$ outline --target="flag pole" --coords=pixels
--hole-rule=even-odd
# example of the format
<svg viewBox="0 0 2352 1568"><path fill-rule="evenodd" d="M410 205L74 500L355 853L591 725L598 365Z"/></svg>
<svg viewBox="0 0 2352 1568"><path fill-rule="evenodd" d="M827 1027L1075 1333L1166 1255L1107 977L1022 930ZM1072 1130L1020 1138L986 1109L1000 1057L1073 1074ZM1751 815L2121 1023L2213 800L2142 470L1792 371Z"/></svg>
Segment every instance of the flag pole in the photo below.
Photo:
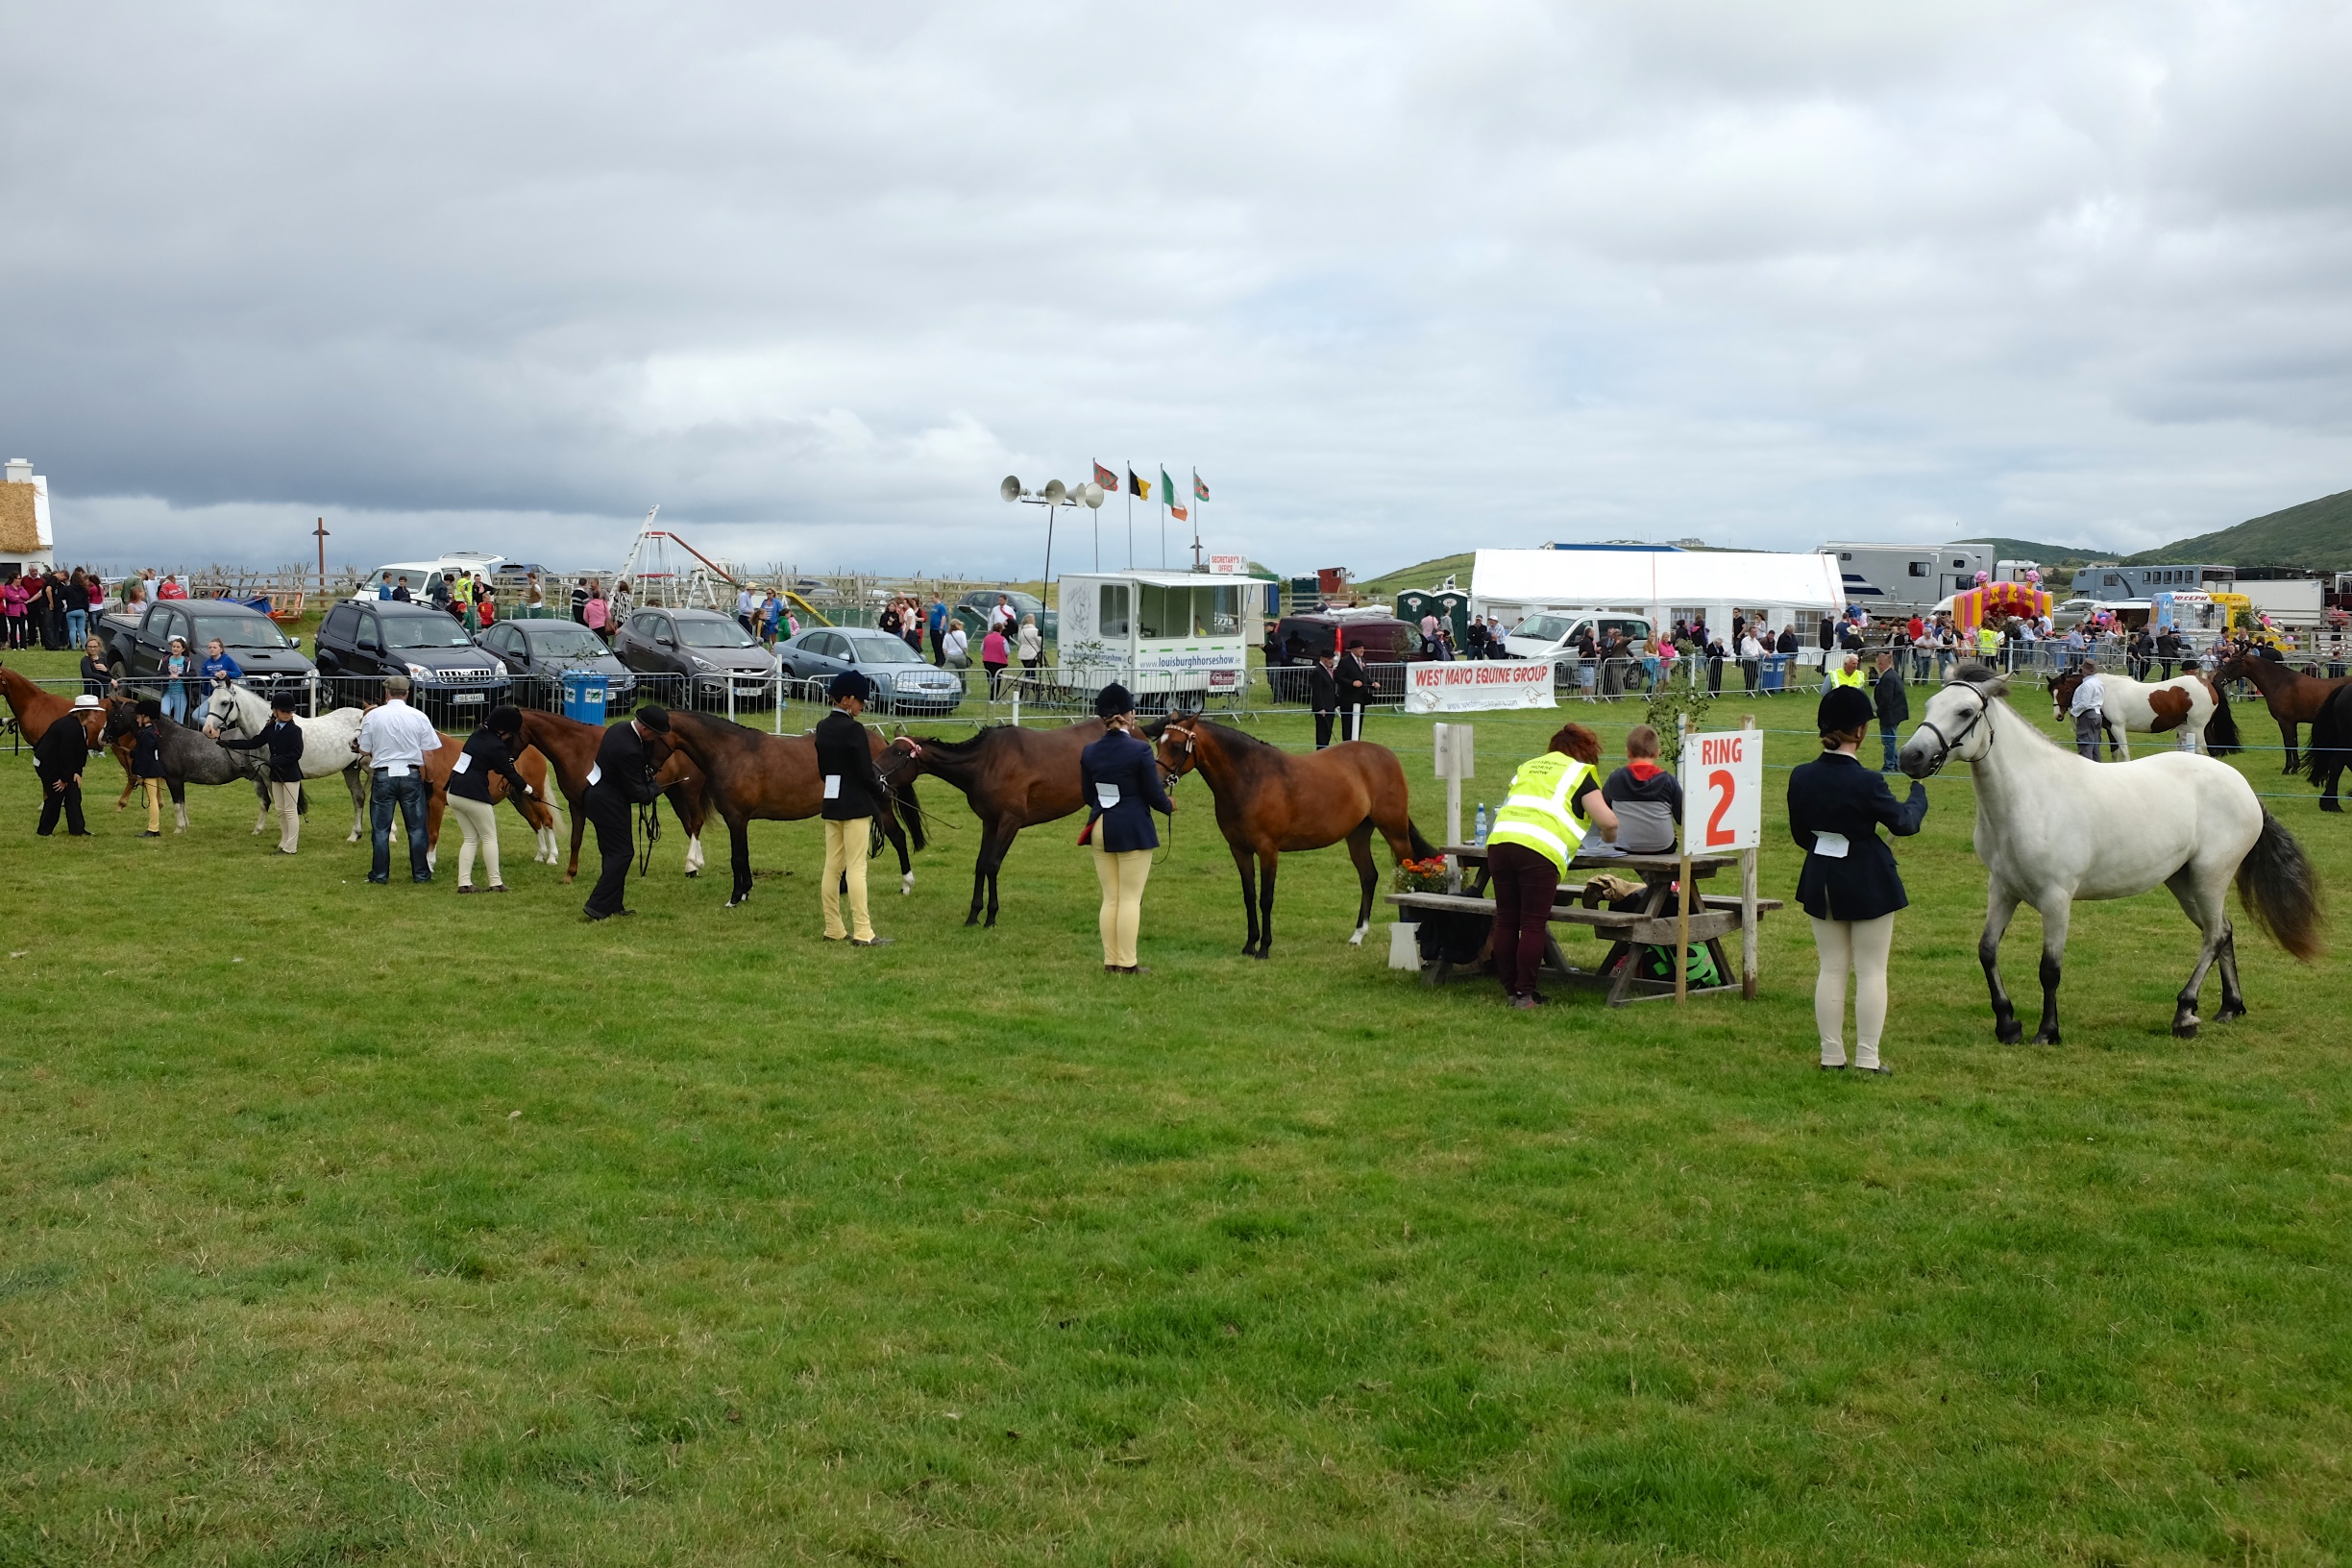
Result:
<svg viewBox="0 0 2352 1568"><path fill-rule="evenodd" d="M1166 543L1165 530L1167 519L1167 508L1170 502L1166 492L1169 488L1164 464L1160 464L1162 516L1161 525L1161 570L1166 571Z"/></svg>
<svg viewBox="0 0 2352 1568"><path fill-rule="evenodd" d="M1136 487L1131 458L1125 461L1126 480L1124 487L1127 493L1126 503L1128 541L1128 551L1127 570L1133 571L1133 526L1132 503Z"/></svg>

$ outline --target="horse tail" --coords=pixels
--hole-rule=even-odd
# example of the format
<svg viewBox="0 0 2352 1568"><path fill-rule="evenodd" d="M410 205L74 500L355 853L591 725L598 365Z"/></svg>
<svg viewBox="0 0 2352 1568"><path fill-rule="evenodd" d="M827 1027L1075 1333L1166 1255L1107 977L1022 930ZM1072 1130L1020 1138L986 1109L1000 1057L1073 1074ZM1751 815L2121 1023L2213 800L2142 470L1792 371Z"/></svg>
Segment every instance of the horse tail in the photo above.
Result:
<svg viewBox="0 0 2352 1568"><path fill-rule="evenodd" d="M2238 870L2237 882L2241 899L2249 917L2289 954L2309 963L2321 953L2320 931L2323 919L2318 880L2301 845L2265 808L2260 837Z"/></svg>
<svg viewBox="0 0 2352 1568"><path fill-rule="evenodd" d="M2347 765L2352 765L2352 697L2344 696L2351 688L2341 688L2328 697L2314 719L2301 760L2309 782L2327 796L2334 796Z"/></svg>
<svg viewBox="0 0 2352 1568"><path fill-rule="evenodd" d="M2205 728L2205 743L2209 754L2217 756L2233 754L2242 750L2242 740L2222 683L2212 682L2208 684L2214 699L2214 707Z"/></svg>
<svg viewBox="0 0 2352 1568"><path fill-rule="evenodd" d="M1416 823L1409 818L1407 823L1408 834L1413 858L1418 859L1435 858L1439 852L1426 838Z"/></svg>

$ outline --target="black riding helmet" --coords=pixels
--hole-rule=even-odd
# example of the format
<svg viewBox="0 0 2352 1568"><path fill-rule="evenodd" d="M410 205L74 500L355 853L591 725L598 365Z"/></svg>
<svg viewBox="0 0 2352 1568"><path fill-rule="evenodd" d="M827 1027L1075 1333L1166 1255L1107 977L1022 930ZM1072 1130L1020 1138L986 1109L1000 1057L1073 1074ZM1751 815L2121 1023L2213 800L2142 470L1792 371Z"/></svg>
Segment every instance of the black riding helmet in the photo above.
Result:
<svg viewBox="0 0 2352 1568"><path fill-rule="evenodd" d="M484 727L504 738L511 739L519 735L521 724L521 714L518 708L509 703L493 709L484 722Z"/></svg>
<svg viewBox="0 0 2352 1568"><path fill-rule="evenodd" d="M858 671L845 671L833 676L828 685L829 699L836 703L853 698L861 701L870 701L874 685L870 677Z"/></svg>
<svg viewBox="0 0 2352 1568"><path fill-rule="evenodd" d="M1094 711L1097 717L1107 721L1134 711L1136 704L1133 696L1123 684L1115 681L1099 690L1094 702Z"/></svg>
<svg viewBox="0 0 2352 1568"><path fill-rule="evenodd" d="M1817 717L1817 731L1824 736L1869 728L1874 712L1871 698L1859 687L1838 686L1832 688L1822 697Z"/></svg>

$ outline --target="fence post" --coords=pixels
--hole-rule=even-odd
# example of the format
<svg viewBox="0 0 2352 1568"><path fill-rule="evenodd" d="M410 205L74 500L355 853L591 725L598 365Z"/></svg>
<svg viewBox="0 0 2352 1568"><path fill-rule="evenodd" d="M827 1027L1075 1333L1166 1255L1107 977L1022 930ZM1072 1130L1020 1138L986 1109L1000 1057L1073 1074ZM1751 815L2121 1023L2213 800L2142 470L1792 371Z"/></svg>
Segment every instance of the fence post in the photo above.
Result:
<svg viewBox="0 0 2352 1568"><path fill-rule="evenodd" d="M726 693L726 716L732 723L737 718L735 698L736 680L731 669L725 675L724 682Z"/></svg>
<svg viewBox="0 0 2352 1568"><path fill-rule="evenodd" d="M1690 845L1685 835L1680 840L1678 895L1678 941L1674 958L1675 979L1675 998L1678 1008L1686 1005L1688 990L1688 950L1690 943L1690 914L1693 895ZM1688 769L1687 743L1689 732L1689 717L1687 711L1677 714L1677 769ZM1628 962L1637 962L1637 955Z"/></svg>
<svg viewBox="0 0 2352 1568"><path fill-rule="evenodd" d="M779 737L783 732L783 716L785 701L785 679L780 660L772 676L774 685L772 732Z"/></svg>

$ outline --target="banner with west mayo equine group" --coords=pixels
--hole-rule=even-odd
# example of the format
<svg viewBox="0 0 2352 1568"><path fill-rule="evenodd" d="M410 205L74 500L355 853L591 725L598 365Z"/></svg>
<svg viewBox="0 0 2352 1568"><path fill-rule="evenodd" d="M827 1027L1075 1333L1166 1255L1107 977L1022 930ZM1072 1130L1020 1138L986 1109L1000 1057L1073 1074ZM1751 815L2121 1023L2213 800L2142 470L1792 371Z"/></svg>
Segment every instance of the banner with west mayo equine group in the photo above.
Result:
<svg viewBox="0 0 2352 1568"><path fill-rule="evenodd" d="M1405 666L1405 709L1409 714L1556 707L1554 665L1548 661L1510 660L1507 661L1473 660L1469 661L1410 663Z"/></svg>

